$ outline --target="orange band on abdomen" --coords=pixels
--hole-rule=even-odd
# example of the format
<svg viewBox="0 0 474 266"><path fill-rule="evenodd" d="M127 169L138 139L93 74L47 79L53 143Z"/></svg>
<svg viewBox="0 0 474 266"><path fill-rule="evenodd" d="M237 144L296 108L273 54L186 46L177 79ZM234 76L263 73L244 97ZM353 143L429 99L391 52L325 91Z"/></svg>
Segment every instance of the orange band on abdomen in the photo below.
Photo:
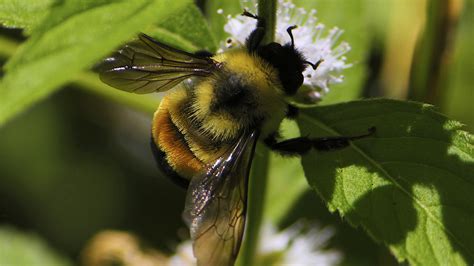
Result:
<svg viewBox="0 0 474 266"><path fill-rule="evenodd" d="M190 179L204 169L205 165L198 159L194 155L191 151L184 138L177 128L171 120L168 110L168 102L165 96L154 116L152 128L152 132L153 138L158 148L166 154L166 159L169 165L183 178Z"/></svg>

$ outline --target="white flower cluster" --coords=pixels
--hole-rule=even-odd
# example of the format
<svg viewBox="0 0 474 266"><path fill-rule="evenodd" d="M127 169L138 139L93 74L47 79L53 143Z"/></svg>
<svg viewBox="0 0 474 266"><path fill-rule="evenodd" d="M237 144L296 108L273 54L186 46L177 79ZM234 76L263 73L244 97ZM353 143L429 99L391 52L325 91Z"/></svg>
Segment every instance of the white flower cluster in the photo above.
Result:
<svg viewBox="0 0 474 266"><path fill-rule="evenodd" d="M276 228L269 224L265 225L262 229L262 234L260 241L259 249L256 257L261 259L275 254L279 254L277 261L273 261L279 265L337 265L342 259L340 252L333 250L325 250L328 241L334 234L332 228L324 228L322 229L317 226L313 225L309 231L304 232L302 223L298 223L278 233ZM171 257L168 265L173 266L188 266L195 265L196 262L193 256L191 241L186 241L177 246L176 254Z"/></svg>
<svg viewBox="0 0 474 266"><path fill-rule="evenodd" d="M303 8L297 8L293 3L283 0L278 1L277 19L275 37L275 41L282 44L290 42L290 38L286 30L290 26L295 25L299 26L292 31L295 41L295 47L305 56L308 61L315 63L322 59L323 61L315 72L310 66L305 70L303 74L305 78L304 84L312 89L312 97L314 101L319 101L329 90L329 85L343 82L343 76L339 73L353 65L346 63L346 57L344 56L351 48L347 42L339 42L339 38L344 31L336 27L331 29L325 34L326 28L324 24L318 22L316 16L316 10L307 11ZM226 42L226 46L230 47L243 44L256 25L256 20L248 17L239 15L233 16L229 15L228 20L223 29L232 36ZM255 0L242 0L240 5L252 13L256 13L257 7ZM218 13L223 14L224 10L218 10Z"/></svg>
<svg viewBox="0 0 474 266"><path fill-rule="evenodd" d="M315 225L311 226L309 230L305 232L304 227L302 223L297 223L278 233L276 228L270 225L263 226L259 256L265 256L265 254L279 253L283 254L277 264L284 265L337 265L342 260L342 256L340 252L333 250L325 250L327 243L334 234L333 230L328 227L322 229Z"/></svg>

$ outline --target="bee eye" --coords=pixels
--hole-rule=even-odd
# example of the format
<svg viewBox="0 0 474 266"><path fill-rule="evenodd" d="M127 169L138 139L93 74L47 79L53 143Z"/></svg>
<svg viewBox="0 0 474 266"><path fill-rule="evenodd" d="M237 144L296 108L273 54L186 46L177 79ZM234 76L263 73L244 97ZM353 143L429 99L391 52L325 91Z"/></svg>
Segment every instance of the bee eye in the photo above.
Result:
<svg viewBox="0 0 474 266"><path fill-rule="evenodd" d="M295 73L283 76L279 76L282 81L284 87L287 94L292 95L296 93L299 88L303 83L304 79L303 75L301 73L297 72L298 73Z"/></svg>
<svg viewBox="0 0 474 266"><path fill-rule="evenodd" d="M295 88L296 90L303 84L304 80L304 78L302 74L298 72L293 75L292 84Z"/></svg>
<svg viewBox="0 0 474 266"><path fill-rule="evenodd" d="M268 51L272 53L273 54L279 54L281 52L282 48L282 46L278 43L273 42L273 43L268 44L267 47Z"/></svg>
<svg viewBox="0 0 474 266"><path fill-rule="evenodd" d="M297 76L297 80L296 78L297 82L295 83L299 84L297 86L298 88L302 85L304 81L304 77L303 77L302 73L298 73Z"/></svg>

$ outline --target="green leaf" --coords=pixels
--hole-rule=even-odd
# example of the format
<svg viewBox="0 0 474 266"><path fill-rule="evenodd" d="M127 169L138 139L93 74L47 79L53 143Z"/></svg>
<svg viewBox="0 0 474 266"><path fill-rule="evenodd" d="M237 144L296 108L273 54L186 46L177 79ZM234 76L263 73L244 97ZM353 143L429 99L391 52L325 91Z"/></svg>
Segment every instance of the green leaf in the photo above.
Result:
<svg viewBox="0 0 474 266"><path fill-rule="evenodd" d="M377 130L375 136L352 142L348 148L329 152L312 152L302 158L302 163L309 183L327 203L330 210L337 211L353 225L363 227L373 238L386 244L400 261L406 259L413 265L461 265L474 262L474 192L474 137L461 129L462 125L458 122L450 120L433 110L431 106L417 103L388 100L365 100L304 110L301 114L298 122L303 135L315 137L343 135L356 135L366 132L369 127L376 126Z"/></svg>
<svg viewBox="0 0 474 266"><path fill-rule="evenodd" d="M72 265L68 260L58 255L52 250L40 239L37 236L23 233L9 227L2 226L0 229L0 265L49 265L53 266Z"/></svg>
<svg viewBox="0 0 474 266"><path fill-rule="evenodd" d="M92 93L97 96L101 96L108 100L116 102L124 106L130 107L135 109L138 111L152 115L156 110L163 95L156 97L152 97L152 95L147 95L143 94L139 95L119 90L112 89L106 84L101 81L96 73L88 72L81 72L72 80L71 84L81 87L84 91L88 91Z"/></svg>
<svg viewBox="0 0 474 266"><path fill-rule="evenodd" d="M36 26L43 18L47 16L51 6L56 0L0 0L0 23L2 26L16 28L24 28L28 30L28 31Z"/></svg>
<svg viewBox="0 0 474 266"><path fill-rule="evenodd" d="M199 9L194 4L190 4L183 9L178 10L175 14L170 15L169 18L148 30L146 32L158 40L184 50L189 51L208 50L206 51L216 52L217 48L217 43L209 28L206 20Z"/></svg>
<svg viewBox="0 0 474 266"><path fill-rule="evenodd" d="M104 0L100 1L67 1L54 7L49 15L42 24L36 27L30 38L10 61L7 66L7 71L0 85L0 126L9 119L35 102L50 94L81 70L90 66L104 56L114 48L148 25L164 21L167 17L188 4L189 0L155 0L117 1L112 2Z"/></svg>

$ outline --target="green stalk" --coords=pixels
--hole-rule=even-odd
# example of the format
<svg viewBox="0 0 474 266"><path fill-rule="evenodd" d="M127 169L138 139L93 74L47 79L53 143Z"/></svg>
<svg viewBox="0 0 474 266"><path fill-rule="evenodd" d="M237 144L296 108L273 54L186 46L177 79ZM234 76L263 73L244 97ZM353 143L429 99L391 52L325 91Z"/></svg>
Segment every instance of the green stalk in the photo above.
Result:
<svg viewBox="0 0 474 266"><path fill-rule="evenodd" d="M253 162L249 184L247 211L247 219L245 237L239 258L238 257L237 265L243 266L256 265L255 258L258 250L260 231L263 219L265 203L267 182L269 159L269 150L259 143L257 147ZM277 3L276 0L259 0L258 3L259 8L258 15L266 20L266 34L263 40L263 44L273 42L275 32L276 16Z"/></svg>
<svg viewBox="0 0 474 266"><path fill-rule="evenodd" d="M259 8L258 11L258 16L264 18L266 22L266 33L264 38L262 44L267 44L274 41L275 30L276 26L276 19L277 1L275 0L259 0L258 3Z"/></svg>
<svg viewBox="0 0 474 266"><path fill-rule="evenodd" d="M247 207L247 218L245 236L241 251L237 261L237 265L244 266L251 265L255 265L255 259L259 244L260 231L263 219L264 209L266 194L267 180L269 160L269 153L268 149L258 142L252 164L251 173L249 183Z"/></svg>
<svg viewBox="0 0 474 266"><path fill-rule="evenodd" d="M416 48L412 64L409 94L409 99L440 105L442 102L442 96L445 94L443 90L446 86L448 69L450 64L453 51L453 46L452 44L456 30L457 25L463 4L463 0L434 0L428 2L427 17L424 32L421 39Z"/></svg>

